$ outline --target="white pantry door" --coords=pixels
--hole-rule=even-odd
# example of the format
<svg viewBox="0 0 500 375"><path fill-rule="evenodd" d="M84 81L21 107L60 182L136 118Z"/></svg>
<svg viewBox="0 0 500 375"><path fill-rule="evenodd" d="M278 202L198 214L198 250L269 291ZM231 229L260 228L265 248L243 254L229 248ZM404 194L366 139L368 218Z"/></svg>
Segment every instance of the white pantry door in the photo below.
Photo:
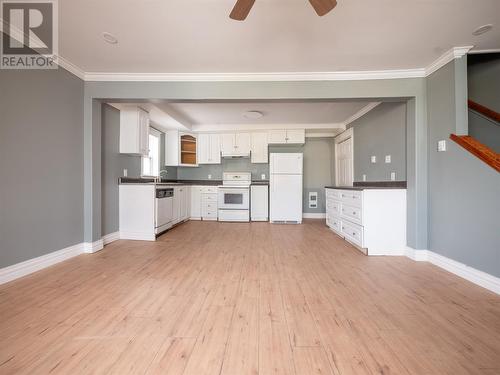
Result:
<svg viewBox="0 0 500 375"><path fill-rule="evenodd" d="M350 137L336 144L336 158L337 178L336 182L337 186L353 186L353 160L352 137Z"/></svg>

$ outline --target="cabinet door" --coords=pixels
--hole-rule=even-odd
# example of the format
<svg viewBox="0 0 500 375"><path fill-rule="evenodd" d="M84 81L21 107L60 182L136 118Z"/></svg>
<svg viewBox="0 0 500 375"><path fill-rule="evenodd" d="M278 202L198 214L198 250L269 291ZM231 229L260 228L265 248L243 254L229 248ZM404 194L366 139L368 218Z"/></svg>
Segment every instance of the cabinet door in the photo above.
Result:
<svg viewBox="0 0 500 375"><path fill-rule="evenodd" d="M252 133L251 138L251 163L268 163L268 137L267 133Z"/></svg>
<svg viewBox="0 0 500 375"><path fill-rule="evenodd" d="M149 153L149 114L145 111L138 107L139 136L140 150L140 154L147 156Z"/></svg>
<svg viewBox="0 0 500 375"><path fill-rule="evenodd" d="M185 186L184 189L184 205L183 220L185 220L189 219L190 215L190 203L191 191L191 187L187 186Z"/></svg>
<svg viewBox="0 0 500 375"><path fill-rule="evenodd" d="M251 145L251 137L250 133L236 133L235 140L236 140L235 144L236 152L242 154L246 154L250 153Z"/></svg>
<svg viewBox="0 0 500 375"><path fill-rule="evenodd" d="M198 164L209 164L211 155L210 153L211 141L211 135L209 134L200 134L198 137Z"/></svg>
<svg viewBox="0 0 500 375"><path fill-rule="evenodd" d="M304 144L305 142L305 130L303 129L298 129L296 130L287 130L286 133L286 142L289 144Z"/></svg>
<svg viewBox="0 0 500 375"><path fill-rule="evenodd" d="M269 144L286 144L286 130L271 130L268 132L269 140Z"/></svg>
<svg viewBox="0 0 500 375"><path fill-rule="evenodd" d="M269 199L268 194L268 185L258 186L251 186L251 221L268 221L268 203Z"/></svg>
<svg viewBox="0 0 500 375"><path fill-rule="evenodd" d="M211 134L209 140L210 144L209 151L209 163L212 164L220 164L221 162L221 146L220 135L218 134Z"/></svg>
<svg viewBox="0 0 500 375"><path fill-rule="evenodd" d="M221 149L223 154L230 154L234 153L235 145L235 135L236 134L233 133L229 134L222 134L221 137Z"/></svg>
<svg viewBox="0 0 500 375"><path fill-rule="evenodd" d="M174 224L180 221L180 213L182 197L181 187L174 187L173 211L173 220L172 220Z"/></svg>
<svg viewBox="0 0 500 375"><path fill-rule="evenodd" d="M190 198L190 217L193 219L201 219L201 207L202 187L198 186L193 186L191 187Z"/></svg>

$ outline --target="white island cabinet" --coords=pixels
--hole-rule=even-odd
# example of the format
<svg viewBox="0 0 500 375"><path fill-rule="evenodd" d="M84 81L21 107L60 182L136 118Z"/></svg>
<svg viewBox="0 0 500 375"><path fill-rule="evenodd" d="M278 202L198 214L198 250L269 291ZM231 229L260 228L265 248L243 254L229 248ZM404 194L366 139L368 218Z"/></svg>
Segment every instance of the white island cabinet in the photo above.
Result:
<svg viewBox="0 0 500 375"><path fill-rule="evenodd" d="M357 190L330 188L326 188L326 223L332 230L368 255L404 255L406 250L406 189L368 188Z"/></svg>

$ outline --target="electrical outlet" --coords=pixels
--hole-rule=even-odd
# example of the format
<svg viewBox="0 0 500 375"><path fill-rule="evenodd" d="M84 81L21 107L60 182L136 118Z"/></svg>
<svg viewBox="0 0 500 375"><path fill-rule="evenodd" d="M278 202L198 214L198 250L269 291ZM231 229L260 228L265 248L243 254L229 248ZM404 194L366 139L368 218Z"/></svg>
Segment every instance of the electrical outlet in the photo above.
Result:
<svg viewBox="0 0 500 375"><path fill-rule="evenodd" d="M212 175L210 174L208 174L208 178L209 180L212 179Z"/></svg>
<svg viewBox="0 0 500 375"><path fill-rule="evenodd" d="M391 163L391 155L386 155L385 158L385 163Z"/></svg>
<svg viewBox="0 0 500 375"><path fill-rule="evenodd" d="M126 177L128 176L128 171L129 170L125 169L123 171L123 176Z"/></svg>
<svg viewBox="0 0 500 375"><path fill-rule="evenodd" d="M446 140L440 140L439 142L438 140L437 146L437 150L438 152L442 152L446 151Z"/></svg>
<svg viewBox="0 0 500 375"><path fill-rule="evenodd" d="M365 181L366 181L366 174L363 174L362 176L362 180Z"/></svg>
<svg viewBox="0 0 500 375"><path fill-rule="evenodd" d="M266 175L265 174L261 174L261 180L265 180L266 179Z"/></svg>
<svg viewBox="0 0 500 375"><path fill-rule="evenodd" d="M376 156L371 156L371 163L376 163Z"/></svg>
<svg viewBox="0 0 500 375"><path fill-rule="evenodd" d="M396 179L396 174L395 172L391 172L390 178L391 176L391 181L395 181Z"/></svg>

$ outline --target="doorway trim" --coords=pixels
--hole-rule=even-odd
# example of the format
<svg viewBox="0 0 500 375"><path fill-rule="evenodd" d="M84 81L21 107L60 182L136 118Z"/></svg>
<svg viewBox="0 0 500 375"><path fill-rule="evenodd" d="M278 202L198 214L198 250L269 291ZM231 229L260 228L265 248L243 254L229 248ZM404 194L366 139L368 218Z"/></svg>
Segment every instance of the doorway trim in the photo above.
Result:
<svg viewBox="0 0 500 375"><path fill-rule="evenodd" d="M354 140L353 127L347 129L343 132L334 138L334 154L335 176L335 184L336 186L339 180L338 153L338 145L346 140L350 138L351 140L351 163L352 179L351 186L354 180L354 156L353 152L354 148Z"/></svg>

